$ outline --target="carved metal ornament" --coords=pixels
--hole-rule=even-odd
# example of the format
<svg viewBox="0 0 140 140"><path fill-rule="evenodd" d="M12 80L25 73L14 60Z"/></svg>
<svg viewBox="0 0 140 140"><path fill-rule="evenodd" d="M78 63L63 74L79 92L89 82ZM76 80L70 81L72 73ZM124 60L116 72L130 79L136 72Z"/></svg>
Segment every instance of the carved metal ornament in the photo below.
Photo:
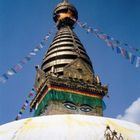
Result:
<svg viewBox="0 0 140 140"><path fill-rule="evenodd" d="M121 134L120 132L119 136L115 130L112 131L110 128L110 126L107 126L105 131L104 138L105 136L105 140L124 140L124 139Z"/></svg>

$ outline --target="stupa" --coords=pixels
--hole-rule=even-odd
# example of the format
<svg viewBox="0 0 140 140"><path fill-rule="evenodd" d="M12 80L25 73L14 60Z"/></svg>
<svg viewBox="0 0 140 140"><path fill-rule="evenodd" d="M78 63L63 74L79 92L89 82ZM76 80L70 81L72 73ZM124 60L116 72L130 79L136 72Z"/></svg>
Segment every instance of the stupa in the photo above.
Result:
<svg viewBox="0 0 140 140"><path fill-rule="evenodd" d="M73 30L75 24L78 19L78 12L74 6L67 1L69 0L64 0L58 4L54 10L53 14L53 18L56 24L58 30L48 50L43 59L41 66L36 65L36 73L35 84L34 84L36 92L37 93L30 105L30 109L35 111L34 117L12 122L4 125L0 126L0 140L140 140L140 126L136 124L125 121L109 118L103 117L103 105L104 107L103 97L107 95L108 91L108 87L102 84L99 77L95 73L90 59L84 47L79 39Z"/></svg>
<svg viewBox="0 0 140 140"><path fill-rule="evenodd" d="M101 84L99 77L95 75L92 64L88 55L84 47L79 39L73 30L76 22L78 18L78 13L75 7L67 1L65 0L59 4L55 7L53 14L53 18L57 26L58 30L48 50L43 59L41 67L36 66L36 72L35 87L37 94L33 100L31 104L31 109L35 109L35 116L42 115L66 114L84 114L102 116L103 114L103 103L102 98L106 95L108 90L107 86Z"/></svg>

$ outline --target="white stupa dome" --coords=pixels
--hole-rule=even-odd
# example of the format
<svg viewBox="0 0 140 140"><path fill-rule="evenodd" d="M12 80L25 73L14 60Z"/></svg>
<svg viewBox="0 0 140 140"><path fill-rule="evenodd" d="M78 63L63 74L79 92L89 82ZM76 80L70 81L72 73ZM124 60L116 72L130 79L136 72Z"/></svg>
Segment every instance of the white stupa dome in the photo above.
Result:
<svg viewBox="0 0 140 140"><path fill-rule="evenodd" d="M106 126L109 125L111 130L115 130L116 131L118 136L121 134L122 135L124 140L140 140L140 126L136 124L125 121L114 119L102 117L89 116L85 115L49 115L51 116L46 116L30 118L25 119L13 122L0 126L0 140L106 140L105 135Z"/></svg>

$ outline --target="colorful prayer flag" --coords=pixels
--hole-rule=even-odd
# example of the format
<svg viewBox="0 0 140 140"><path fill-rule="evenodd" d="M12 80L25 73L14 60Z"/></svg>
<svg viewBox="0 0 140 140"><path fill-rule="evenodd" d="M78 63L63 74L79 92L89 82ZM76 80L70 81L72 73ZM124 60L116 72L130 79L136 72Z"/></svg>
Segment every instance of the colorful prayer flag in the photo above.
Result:
<svg viewBox="0 0 140 140"><path fill-rule="evenodd" d="M17 116L15 119L15 120L19 120L20 117Z"/></svg>
<svg viewBox="0 0 140 140"><path fill-rule="evenodd" d="M31 56L29 55L24 58L28 61L30 61L31 60Z"/></svg>
<svg viewBox="0 0 140 140"><path fill-rule="evenodd" d="M90 33L88 32L93 32L93 30L90 26L88 29L87 27L87 32Z"/></svg>
<svg viewBox="0 0 140 140"><path fill-rule="evenodd" d="M37 53L31 52L30 51L30 55L35 56L36 54Z"/></svg>
<svg viewBox="0 0 140 140"><path fill-rule="evenodd" d="M94 32L99 32L99 30L98 29L94 29L93 28Z"/></svg>
<svg viewBox="0 0 140 140"><path fill-rule="evenodd" d="M113 51L114 49L114 47L112 42L108 40L106 40L107 46L111 47L112 49Z"/></svg>
<svg viewBox="0 0 140 140"><path fill-rule="evenodd" d="M130 63L133 64L135 60L136 56L134 55L130 52L128 53L129 57Z"/></svg>
<svg viewBox="0 0 140 140"><path fill-rule="evenodd" d="M25 102L24 104L27 108L28 105L29 104Z"/></svg>
<svg viewBox="0 0 140 140"><path fill-rule="evenodd" d="M40 43L37 47L40 51L44 46Z"/></svg>
<svg viewBox="0 0 140 140"><path fill-rule="evenodd" d="M26 108L27 107L23 105L21 109L24 109L25 111Z"/></svg>
<svg viewBox="0 0 140 140"><path fill-rule="evenodd" d="M138 68L140 64L140 57L137 57L136 62L136 67Z"/></svg>
<svg viewBox="0 0 140 140"><path fill-rule="evenodd" d="M29 97L33 97L34 94L33 93L29 93Z"/></svg>
<svg viewBox="0 0 140 140"><path fill-rule="evenodd" d="M13 69L17 72L18 72L22 69L22 65L18 64L16 65L15 65Z"/></svg>
<svg viewBox="0 0 140 140"><path fill-rule="evenodd" d="M32 51L37 52L40 50L37 48L36 48Z"/></svg>
<svg viewBox="0 0 140 140"><path fill-rule="evenodd" d="M39 43L43 46L45 46L46 45L46 41L44 40Z"/></svg>
<svg viewBox="0 0 140 140"><path fill-rule="evenodd" d="M28 100L25 101L28 105L29 101Z"/></svg>
<svg viewBox="0 0 140 140"><path fill-rule="evenodd" d="M34 88L32 88L32 89L29 93L26 100L20 110L16 118L14 119L16 120L20 119L22 114L23 114L26 108L30 102L32 97L33 97L35 92Z"/></svg>
<svg viewBox="0 0 140 140"><path fill-rule="evenodd" d="M107 36L107 39L110 40L111 40L111 38L108 34Z"/></svg>
<svg viewBox="0 0 140 140"><path fill-rule="evenodd" d="M49 35L46 35L44 39L47 41L49 37Z"/></svg>
<svg viewBox="0 0 140 140"><path fill-rule="evenodd" d="M120 41L116 40L113 41L118 45L120 44Z"/></svg>
<svg viewBox="0 0 140 140"><path fill-rule="evenodd" d="M135 48L132 49L135 51L139 51L139 49Z"/></svg>
<svg viewBox="0 0 140 140"><path fill-rule="evenodd" d="M82 29L83 28L86 28L87 27L87 23L85 23L81 24Z"/></svg>
<svg viewBox="0 0 140 140"><path fill-rule="evenodd" d="M24 113L23 112L26 110L22 108L21 108L20 112Z"/></svg>
<svg viewBox="0 0 140 140"><path fill-rule="evenodd" d="M121 54L127 59L129 59L129 56L127 51L123 48L121 48Z"/></svg>
<svg viewBox="0 0 140 140"><path fill-rule="evenodd" d="M7 82L6 81L5 78L1 76L0 78L0 82L3 83Z"/></svg>
<svg viewBox="0 0 140 140"><path fill-rule="evenodd" d="M130 46L126 43L124 43L125 46Z"/></svg>
<svg viewBox="0 0 140 140"><path fill-rule="evenodd" d="M117 54L120 54L121 52L121 51L120 47L116 47Z"/></svg>
<svg viewBox="0 0 140 140"><path fill-rule="evenodd" d="M23 114L20 110L19 114L22 115Z"/></svg>
<svg viewBox="0 0 140 140"><path fill-rule="evenodd" d="M35 92L35 90L36 89L32 88L32 91Z"/></svg>
<svg viewBox="0 0 140 140"><path fill-rule="evenodd" d="M51 35L51 31L49 31L48 35L50 36Z"/></svg>
<svg viewBox="0 0 140 140"><path fill-rule="evenodd" d="M7 74L6 73L2 75L4 78L8 80L9 78Z"/></svg>
<svg viewBox="0 0 140 140"><path fill-rule="evenodd" d="M80 22L82 21L77 21L77 24L88 32L92 32L99 38L109 43L108 44L108 46L111 46L113 50L113 47L115 47L119 45L127 46L128 47L133 50L137 52L138 51L140 51L139 49L132 47L128 44L127 43L123 43L118 40L117 40L110 36L109 35L103 36L104 33L100 31L97 29L92 28L86 25L85 27L85 23ZM130 59L126 56L127 54L124 56L128 59ZM108 42L111 41L113 43ZM89 30L92 29L92 31Z"/></svg>
<svg viewBox="0 0 140 140"><path fill-rule="evenodd" d="M11 76L15 74L17 72L15 70L11 68L11 69L7 71L7 74Z"/></svg>
<svg viewBox="0 0 140 140"><path fill-rule="evenodd" d="M103 40L106 40L107 39L107 35L105 34L99 34L98 37Z"/></svg>
<svg viewBox="0 0 140 140"><path fill-rule="evenodd" d="M27 63L27 61L24 57L24 59L19 62L19 63L23 65Z"/></svg>
<svg viewBox="0 0 140 140"><path fill-rule="evenodd" d="M20 117L21 119L21 114L18 114L16 118L15 119L15 120L19 120Z"/></svg>

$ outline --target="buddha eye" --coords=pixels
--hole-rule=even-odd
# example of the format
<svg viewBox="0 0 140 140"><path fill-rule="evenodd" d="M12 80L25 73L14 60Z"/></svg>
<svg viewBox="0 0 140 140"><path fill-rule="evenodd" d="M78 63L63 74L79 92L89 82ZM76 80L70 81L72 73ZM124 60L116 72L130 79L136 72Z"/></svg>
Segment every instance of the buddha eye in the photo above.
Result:
<svg viewBox="0 0 140 140"><path fill-rule="evenodd" d="M80 108L80 110L84 112L88 112L92 111L92 107L91 107L88 105L82 105Z"/></svg>
<svg viewBox="0 0 140 140"><path fill-rule="evenodd" d="M70 102L65 102L64 105L67 109L74 110L76 110L77 109L74 103Z"/></svg>

